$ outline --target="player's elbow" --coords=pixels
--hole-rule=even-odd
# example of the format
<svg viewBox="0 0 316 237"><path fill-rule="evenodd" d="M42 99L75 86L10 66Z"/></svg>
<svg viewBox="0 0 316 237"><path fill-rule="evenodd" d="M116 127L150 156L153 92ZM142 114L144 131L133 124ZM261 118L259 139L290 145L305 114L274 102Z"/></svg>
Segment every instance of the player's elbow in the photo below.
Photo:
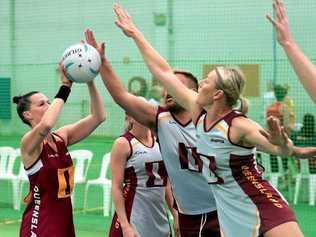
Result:
<svg viewBox="0 0 316 237"><path fill-rule="evenodd" d="M92 120L95 125L97 126L104 122L106 119L106 114L105 112L101 112L101 113L92 114L91 117Z"/></svg>
<svg viewBox="0 0 316 237"><path fill-rule="evenodd" d="M40 133L45 136L51 131L54 126L54 124L50 122L46 121L43 121L38 124Z"/></svg>
<svg viewBox="0 0 316 237"><path fill-rule="evenodd" d="M99 115L98 119L99 123L104 123L102 122L106 121L107 117L107 115L105 111Z"/></svg>

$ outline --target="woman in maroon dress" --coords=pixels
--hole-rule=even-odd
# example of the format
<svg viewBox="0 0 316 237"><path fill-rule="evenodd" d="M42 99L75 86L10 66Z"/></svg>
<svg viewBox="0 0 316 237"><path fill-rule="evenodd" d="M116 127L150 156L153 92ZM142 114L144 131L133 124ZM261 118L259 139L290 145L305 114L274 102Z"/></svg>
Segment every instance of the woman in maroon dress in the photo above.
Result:
<svg viewBox="0 0 316 237"><path fill-rule="evenodd" d="M17 112L22 121L30 126L31 130L24 135L21 142L21 149L22 159L30 184L30 192L27 199L28 203L23 216L20 231L20 237L33 237L37 236L44 237L71 237L75 236L72 211L71 197L74 181L74 169L72 161L66 146L68 146L76 143L88 136L105 120L105 113L102 99L93 81L87 84L90 96L91 104L91 114L75 123L64 126L53 132L51 130L55 126L64 105L71 91L72 82L67 79L61 69L61 86L52 103L50 103L46 96L40 92L34 91L21 96L14 97L13 100L17 105Z"/></svg>

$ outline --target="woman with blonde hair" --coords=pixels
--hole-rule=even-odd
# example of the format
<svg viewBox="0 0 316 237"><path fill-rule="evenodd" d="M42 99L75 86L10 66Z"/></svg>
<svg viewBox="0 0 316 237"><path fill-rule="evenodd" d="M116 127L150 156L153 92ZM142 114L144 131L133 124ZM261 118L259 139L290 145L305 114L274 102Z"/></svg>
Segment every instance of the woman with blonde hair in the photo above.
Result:
<svg viewBox="0 0 316 237"><path fill-rule="evenodd" d="M116 25L121 28L126 35L133 38L150 70L155 77L162 81L167 90L181 106L190 111L197 130L197 150L193 151L197 160L202 161L203 166L201 171L213 192L216 202L222 236L229 237L240 236L244 237L259 236L282 236L293 237L303 236L297 223L293 212L286 201L275 188L262 178L261 172L258 168L255 156L256 148L268 153L276 155L291 155L293 151L293 145L282 128L281 130L277 119L271 118L267 119L271 129L271 134L267 134L258 124L245 116L242 112L233 108L241 100L241 107L246 108L246 101L241 97L245 83L245 78L241 70L235 67L218 67L209 73L206 79L200 82L198 93L188 89L178 82L172 69L169 65L150 44L133 23L131 17L119 5L115 5L114 10L117 16Z"/></svg>

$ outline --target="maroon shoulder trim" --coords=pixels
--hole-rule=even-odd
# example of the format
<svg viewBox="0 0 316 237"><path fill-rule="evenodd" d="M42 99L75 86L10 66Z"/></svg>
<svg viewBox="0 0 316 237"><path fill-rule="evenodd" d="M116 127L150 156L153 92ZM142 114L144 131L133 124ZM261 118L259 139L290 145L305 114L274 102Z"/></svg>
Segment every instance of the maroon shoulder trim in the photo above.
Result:
<svg viewBox="0 0 316 237"><path fill-rule="evenodd" d="M54 141L57 147L58 150L58 146L61 145L62 149L66 154L68 151L67 145L66 143L62 136L61 136L58 134L54 132L53 131L52 136ZM61 141L57 141L54 136L55 134L59 139L60 137Z"/></svg>
<svg viewBox="0 0 316 237"><path fill-rule="evenodd" d="M121 137L123 137L127 140L130 147L130 153L128 157L127 156L127 160L129 160L133 153L133 149L131 143L131 141L134 137L134 135L128 131L126 133L120 136Z"/></svg>
<svg viewBox="0 0 316 237"><path fill-rule="evenodd" d="M241 147L247 149L253 149L254 147L255 146L247 147L249 146L245 146L238 144L237 144L233 142L232 141L230 137L230 130L233 119L237 118L238 117L243 117L247 118L247 116L246 116L242 113L238 111L234 110L222 119L228 124L228 139L231 144L235 146Z"/></svg>
<svg viewBox="0 0 316 237"><path fill-rule="evenodd" d="M130 142L134 137L134 135L129 131L126 132L119 137L124 137L125 138Z"/></svg>
<svg viewBox="0 0 316 237"><path fill-rule="evenodd" d="M237 117L243 117L247 118L247 116L240 112L236 110L232 110L231 112L226 115L226 116L222 118L229 126L231 126L232 120Z"/></svg>
<svg viewBox="0 0 316 237"><path fill-rule="evenodd" d="M139 142L139 143L148 148L153 148L155 143L155 138L153 132L151 132L151 137L152 141L151 139L151 144L150 146L146 145L138 139L135 135L130 132L128 133L130 133L132 137L130 140L131 142L132 138L134 138Z"/></svg>
<svg viewBox="0 0 316 237"><path fill-rule="evenodd" d="M60 152L60 148L59 150L60 147L62 151L65 152L65 155L68 151L67 145L64 139L58 134L54 132L53 131L52 136L53 140L56 145L58 152ZM61 141L60 140L56 140L55 138L55 134L59 139L60 137ZM50 146L49 143L48 146Z"/></svg>
<svg viewBox="0 0 316 237"><path fill-rule="evenodd" d="M163 112L169 112L169 110L165 107L159 105L158 107L157 114L159 114Z"/></svg>
<svg viewBox="0 0 316 237"><path fill-rule="evenodd" d="M51 134L55 135L62 140L65 145L66 145L65 140L58 134L54 132ZM53 137L54 137L54 136L53 135Z"/></svg>
<svg viewBox="0 0 316 237"><path fill-rule="evenodd" d="M225 120L226 122L225 118L230 115L233 111L231 111L223 115L221 116L223 117L221 117L214 122L210 127L210 128L207 129L206 126L206 116L204 117L203 122L204 131L207 132L208 132L217 125L220 121Z"/></svg>

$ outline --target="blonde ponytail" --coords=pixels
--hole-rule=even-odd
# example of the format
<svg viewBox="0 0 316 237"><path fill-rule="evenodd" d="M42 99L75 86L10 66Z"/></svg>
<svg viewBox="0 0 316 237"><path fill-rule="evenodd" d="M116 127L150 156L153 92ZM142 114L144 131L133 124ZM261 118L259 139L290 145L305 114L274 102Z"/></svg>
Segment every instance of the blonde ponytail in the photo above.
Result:
<svg viewBox="0 0 316 237"><path fill-rule="evenodd" d="M249 104L248 100L244 97L240 96L239 99L240 102L239 107L237 110L244 114L247 114L249 108Z"/></svg>
<svg viewBox="0 0 316 237"><path fill-rule="evenodd" d="M241 96L243 92L245 85L245 76L241 70L237 67L224 66L220 66L220 67L215 68L215 72L217 73L218 79L216 82L216 86L218 90L219 89L223 91L226 97L226 103L227 105L232 107L237 106L238 102L240 102L240 111L244 113L244 112L247 113L248 109L248 103L246 99Z"/></svg>

